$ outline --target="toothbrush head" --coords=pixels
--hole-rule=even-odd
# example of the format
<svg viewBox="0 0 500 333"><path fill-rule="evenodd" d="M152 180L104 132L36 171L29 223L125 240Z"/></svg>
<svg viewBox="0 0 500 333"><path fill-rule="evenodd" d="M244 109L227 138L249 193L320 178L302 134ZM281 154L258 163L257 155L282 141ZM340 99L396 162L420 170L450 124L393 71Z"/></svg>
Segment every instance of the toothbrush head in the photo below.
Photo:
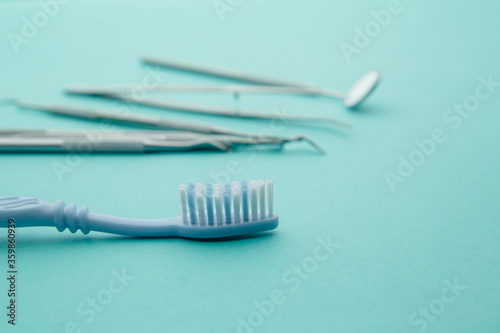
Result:
<svg viewBox="0 0 500 333"><path fill-rule="evenodd" d="M179 190L182 216L180 218L177 230L178 236L190 238L217 238L239 236L271 230L278 227L278 216L273 213L273 181L253 181L248 183L244 181L240 183L236 181L231 184L196 184L180 185Z"/></svg>
<svg viewBox="0 0 500 333"><path fill-rule="evenodd" d="M361 102L367 98L370 93L374 90L378 83L380 79L380 73L376 70L372 70L365 74L353 84L349 90L346 94L344 98L344 105L349 108L354 108L358 106Z"/></svg>

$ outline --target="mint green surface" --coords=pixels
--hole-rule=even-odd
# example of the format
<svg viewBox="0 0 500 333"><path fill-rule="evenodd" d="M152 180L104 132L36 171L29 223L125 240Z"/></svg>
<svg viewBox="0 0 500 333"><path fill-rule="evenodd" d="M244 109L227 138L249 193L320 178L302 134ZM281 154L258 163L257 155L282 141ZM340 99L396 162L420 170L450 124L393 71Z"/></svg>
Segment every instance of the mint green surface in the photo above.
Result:
<svg viewBox="0 0 500 333"><path fill-rule="evenodd" d="M327 155L318 154L304 144L291 144L282 152L191 153L111 156L101 155L84 156L60 181L53 170L54 163L68 164L67 155L0 155L0 195L35 196L52 203L60 199L99 213L130 217L159 218L179 215L177 185L189 182L216 182L219 175L232 173L228 180L274 179L275 185L275 209L282 223L274 233L240 240L205 242L176 239L136 239L93 233L87 236L43 228L17 229L18 305L16 327L7 324L7 232L0 229L0 332L238 332L271 332L498 332L500 328L500 265L499 158L500 86L461 125L443 120L446 110L474 94L480 76L500 81L500 48L498 41L500 4L496 1L464 2L450 1L401 1L402 11L348 64L339 46L343 42L353 44L356 26L363 28L372 19L370 12L387 8L387 1L244 1L220 20L210 0L196 1L70 2L14 54L7 33L21 33L22 20L41 10L36 2L0 2L0 96L110 108L114 107L111 101L64 96L61 89L69 83L139 84L151 69L139 63L141 54L155 54L311 82L344 90L361 74L376 67L384 75L380 86L359 111L345 111L339 102L329 99L286 96L241 96L238 106L336 117L354 124L353 131L338 131L322 125L291 125L273 127L266 121L241 121L133 106L134 113L216 123L222 126L257 132L272 128L278 135L308 134L327 150ZM0 109L0 128L99 128L96 123L72 120L2 105ZM437 127L447 137L403 183L397 183L393 192L383 176L388 172L397 173L400 155L406 158L418 148L413 141L428 139ZM162 83L198 83L222 82L170 70ZM232 96L178 95L178 99L234 106ZM91 318L86 301L99 295L107 303ZM111 286L120 291L110 295L110 282L123 271L134 278ZM337 244L332 254L321 250L318 238ZM255 302L268 305L271 298L280 303L258 315ZM310 272L300 278L294 267L304 265ZM452 291L448 285L456 282L467 289ZM432 307L427 318L418 310Z"/></svg>

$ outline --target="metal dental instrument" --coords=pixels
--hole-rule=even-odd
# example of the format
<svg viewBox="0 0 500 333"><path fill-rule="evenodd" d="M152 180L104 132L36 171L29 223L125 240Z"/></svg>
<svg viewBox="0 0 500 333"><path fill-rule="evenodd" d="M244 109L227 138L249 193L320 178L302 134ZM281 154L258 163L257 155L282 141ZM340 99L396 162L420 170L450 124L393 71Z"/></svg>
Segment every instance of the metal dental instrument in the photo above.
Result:
<svg viewBox="0 0 500 333"><path fill-rule="evenodd" d="M83 137L34 137L30 138L18 137L0 137L0 152L73 152L96 153L139 153L154 152L177 151L185 151L199 149L222 151L230 150L228 146L215 140L210 140L200 139L181 141L170 141L150 139L137 137L125 138L104 138L99 141L93 141Z"/></svg>
<svg viewBox="0 0 500 333"><path fill-rule="evenodd" d="M256 145L275 146L281 149L284 144L291 142L306 141L319 151L324 152L321 147L305 136L298 136L290 138L269 137L255 138L249 138L236 136L212 134L208 135L196 133L173 131L125 131L99 132L98 137L92 137L91 130L0 130L0 152L67 152L82 151L87 153L100 152L110 152L135 153L150 152L183 151L198 149L225 151L229 151L242 146Z"/></svg>
<svg viewBox="0 0 500 333"><path fill-rule="evenodd" d="M354 108L367 98L370 93L375 89L380 79L380 73L376 70L369 71L356 81L346 93L340 92L335 90L318 87L312 84L304 82L298 82L273 78L241 72L241 71L191 63L154 56L143 56L143 62L150 64L187 71L225 78L244 82L270 86L274 86L293 87L300 90L305 94L321 95L331 97L342 100L347 108ZM297 93L297 90L289 90L283 89L280 93ZM164 87L159 90L165 90L168 88ZM237 90L232 92L238 93Z"/></svg>
<svg viewBox="0 0 500 333"><path fill-rule="evenodd" d="M15 100L14 102L18 107L23 108L37 110L76 118L94 120L107 120L119 123L144 126L159 129L172 129L183 130L201 133L224 134L251 137L253 134L235 131L221 127L200 123L184 122L140 115L124 114L120 114L107 111L97 110L64 105L36 103Z"/></svg>
<svg viewBox="0 0 500 333"><path fill-rule="evenodd" d="M137 134L130 131L123 132L126 137L136 136L140 139L142 138L154 140L173 141L191 141L190 144L195 145L203 144L226 150L230 149L238 145L250 145L273 144L281 146L286 143L291 142L303 141L307 142L320 152L325 152L321 147L308 137L303 135L290 138L267 136L231 130L204 124L173 121L153 117L124 115L117 114L110 112L79 108L71 106L24 102L19 100L11 99L9 101L22 108L27 108L80 119L97 120L105 120L137 126L137 125L151 127L156 130L146 131L137 131ZM31 136L36 138L40 136L45 137L58 137L57 130L55 132L39 131L32 132ZM0 132L4 136L26 136L26 131L12 130L8 130ZM61 136L80 138L82 135L72 131ZM120 134L109 134L111 140ZM177 145L173 144L169 147L178 148L182 148ZM167 129L174 129L182 131L164 131ZM149 142L150 146L154 146L154 142ZM56 145L59 143L52 143Z"/></svg>
<svg viewBox="0 0 500 333"><path fill-rule="evenodd" d="M349 124L329 118L323 117L306 116L291 114L282 114L278 115L263 113L261 112L216 106L205 105L183 102L178 102L164 99L146 98L135 98L131 95L125 94L110 93L109 87L102 90L90 87L90 89L86 87L71 86L66 88L67 93L75 94L94 95L121 100L143 105L172 110L178 110L195 113L214 115L220 116L253 119L279 119L293 121L306 121L324 123L340 126L347 128L351 127Z"/></svg>
<svg viewBox="0 0 500 333"><path fill-rule="evenodd" d="M319 90L315 87L279 86L235 84L225 84L223 85L155 85L149 86L144 90L151 91L182 92L211 92L240 93L271 93L296 94L317 95ZM98 94L112 94L129 93L137 89L137 85L85 85L80 84L67 86L66 92L91 95Z"/></svg>
<svg viewBox="0 0 500 333"><path fill-rule="evenodd" d="M142 59L144 63L166 67L208 75L241 81L250 83L254 83L262 85L285 86L305 86L314 87L314 84L310 83L298 82L289 80L285 80L247 73L237 70L219 67L193 63L176 60L163 57L148 55L144 55Z"/></svg>

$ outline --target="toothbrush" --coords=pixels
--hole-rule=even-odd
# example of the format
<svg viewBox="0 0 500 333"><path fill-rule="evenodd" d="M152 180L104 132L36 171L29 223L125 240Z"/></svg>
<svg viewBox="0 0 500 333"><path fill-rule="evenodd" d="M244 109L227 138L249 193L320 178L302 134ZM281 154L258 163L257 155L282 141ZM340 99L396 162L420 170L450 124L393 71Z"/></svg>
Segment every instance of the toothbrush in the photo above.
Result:
<svg viewBox="0 0 500 333"><path fill-rule="evenodd" d="M0 197L0 227L5 228L14 223L16 227L54 226L61 232L68 228L73 234L80 229L83 234L87 234L91 231L96 231L114 234L141 237L175 237L205 239L237 236L251 234L275 229L278 225L278 217L273 210L273 181L256 181L227 184L196 184L180 185L179 189L181 208L181 216L167 219L146 219L124 218L90 213L86 207L78 209L72 204L67 206L61 201L51 204L36 198L18 197Z"/></svg>

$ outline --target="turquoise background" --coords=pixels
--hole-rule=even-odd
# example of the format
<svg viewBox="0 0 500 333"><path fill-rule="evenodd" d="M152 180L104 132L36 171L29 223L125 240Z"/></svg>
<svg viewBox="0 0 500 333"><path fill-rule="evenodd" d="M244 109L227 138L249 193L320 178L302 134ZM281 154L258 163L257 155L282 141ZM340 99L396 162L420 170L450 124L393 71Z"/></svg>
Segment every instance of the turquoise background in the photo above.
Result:
<svg viewBox="0 0 500 333"><path fill-rule="evenodd" d="M179 216L177 185L189 182L212 182L236 160L238 167L229 180L273 179L275 183L275 209L282 223L274 233L240 240L205 242L176 239L134 239L94 233L87 236L43 228L17 229L18 314L16 327L6 324L7 280L0 278L1 332L64 332L68 323L81 332L236 332L240 318L256 317L254 301L269 300L275 289L283 291L284 299L254 332L489 332L500 331L499 189L499 88L456 130L442 118L446 110L473 94L480 76L500 80L500 48L498 41L500 2L491 0L474 2L401 0L402 11L348 64L339 47L342 42L353 43L354 29L371 21L370 12L387 8L387 1L244 1L220 20L210 0L192 1L69 2L15 54L7 38L10 32L20 33L24 17L30 18L41 9L36 2L0 2L0 89L2 97L17 97L32 101L54 102L110 108L111 101L64 96L61 89L69 83L138 84L149 72L139 61L141 54L155 54L311 82L346 90L356 78L369 69L378 68L384 76L380 87L360 110L348 111L331 99L285 96L242 96L238 106L336 117L354 124L353 131L341 131L320 125L287 125L278 135L308 134L327 150L326 156L317 153L304 144L291 144L282 152L190 153L110 156L102 155L85 156L60 182L53 170L53 163L66 163L67 155L0 155L0 195L34 196L52 202L61 199L103 214L149 218ZM0 128L99 128L95 123L71 120L1 105ZM414 141L429 138L434 128L442 128L448 138L392 192L383 174L397 171L400 155L407 158L417 147ZM212 123L257 132L270 127L269 122L233 120L134 106L130 112ZM121 270L134 277L90 322L76 312L81 303L107 289L109 281ZM418 325L409 318L421 308L439 305L443 289L455 281L466 288L432 320L417 314ZM210 78L165 70L164 83L214 83ZM178 99L234 106L233 97L200 95L175 95ZM339 245L325 262L313 260L319 237ZM318 263L306 277L288 281L293 265ZM6 272L6 230L0 231L0 268ZM292 289L298 279L300 287Z"/></svg>

